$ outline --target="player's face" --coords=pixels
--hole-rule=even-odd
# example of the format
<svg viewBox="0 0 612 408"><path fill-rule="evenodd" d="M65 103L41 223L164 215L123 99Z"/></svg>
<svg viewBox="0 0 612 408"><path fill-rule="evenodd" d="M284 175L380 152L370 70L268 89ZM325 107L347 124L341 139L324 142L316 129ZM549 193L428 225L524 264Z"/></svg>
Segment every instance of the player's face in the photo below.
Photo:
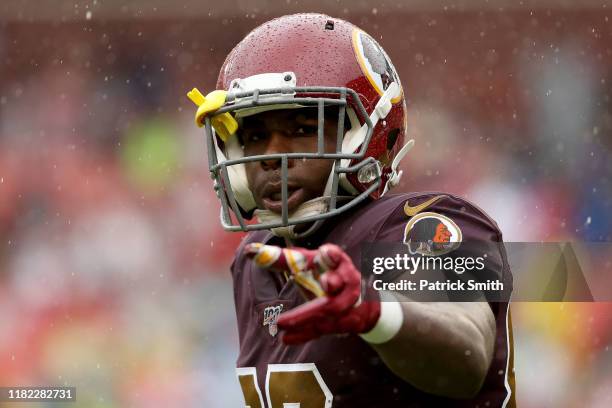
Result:
<svg viewBox="0 0 612 408"><path fill-rule="evenodd" d="M316 108L301 108L269 111L244 118L239 134L243 144L245 156L285 153L317 153L317 140L318 120ZM288 159L288 207L289 213L304 202L322 195L333 164L333 160L311 159ZM245 163L247 178L258 208L273 211L280 214L282 210L281 190L282 186L281 173L281 159L266 160ZM326 111L324 126L324 148L326 153L334 153L336 148L337 113Z"/></svg>

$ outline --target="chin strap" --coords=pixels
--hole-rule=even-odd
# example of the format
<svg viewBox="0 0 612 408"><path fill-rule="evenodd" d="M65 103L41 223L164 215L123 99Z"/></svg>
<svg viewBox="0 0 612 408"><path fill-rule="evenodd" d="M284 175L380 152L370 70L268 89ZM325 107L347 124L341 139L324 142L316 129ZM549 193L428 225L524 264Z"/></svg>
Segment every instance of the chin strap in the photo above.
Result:
<svg viewBox="0 0 612 408"><path fill-rule="evenodd" d="M402 175L404 171L398 169L400 163L407 153L411 150L415 143L414 139L411 139L402 147L393 160L391 164L391 173L383 191L383 195L390 189L398 185Z"/></svg>
<svg viewBox="0 0 612 408"><path fill-rule="evenodd" d="M303 203L290 214L290 219L297 219L320 214L326 212L328 207L329 197L319 197ZM320 220L314 222L307 230L299 233L294 232L296 225L291 225L283 227L272 228L271 231L274 235L292 240L295 239L305 237L311 234L320 227L322 221ZM281 215L275 212L268 210L263 210L257 209L254 213L260 223L275 223L283 221Z"/></svg>
<svg viewBox="0 0 612 408"><path fill-rule="evenodd" d="M321 214L327 212L329 204L330 196L325 196L309 200L303 203L289 215L289 220L298 219ZM271 232L275 235L281 237L291 240L307 237L313 233L323 224L324 220L318 220L311 223L307 229L303 231L297 232L295 230L298 225L305 225L303 224L291 225L283 227L271 228ZM280 214L267 210L256 209L254 213L260 223L268 223L272 222L277 223L283 221ZM345 202L351 199L351 196L337 196L337 203Z"/></svg>

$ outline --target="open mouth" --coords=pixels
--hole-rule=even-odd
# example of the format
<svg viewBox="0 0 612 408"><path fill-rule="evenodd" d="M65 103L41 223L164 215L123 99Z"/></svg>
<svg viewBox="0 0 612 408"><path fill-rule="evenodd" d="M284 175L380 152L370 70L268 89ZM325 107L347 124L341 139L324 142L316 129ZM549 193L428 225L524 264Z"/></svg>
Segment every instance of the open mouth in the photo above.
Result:
<svg viewBox="0 0 612 408"><path fill-rule="evenodd" d="M287 207L289 213L299 206L304 200L305 193L303 188L297 187L288 187L287 202ZM262 200L264 207L269 210L278 213L282 213L282 193L279 188L279 190L271 192L265 197Z"/></svg>

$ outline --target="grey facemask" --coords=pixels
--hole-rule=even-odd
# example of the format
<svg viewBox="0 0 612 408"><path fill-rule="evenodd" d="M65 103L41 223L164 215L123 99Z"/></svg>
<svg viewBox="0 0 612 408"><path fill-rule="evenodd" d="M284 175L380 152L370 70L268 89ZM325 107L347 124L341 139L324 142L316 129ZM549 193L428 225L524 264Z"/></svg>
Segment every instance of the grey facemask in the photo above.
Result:
<svg viewBox="0 0 612 408"><path fill-rule="evenodd" d="M356 92L350 88L340 87L297 87L294 73L270 73L233 81L224 103L220 108L203 116L201 121L204 126L210 172L216 193L221 202L221 223L224 229L230 231L250 231L267 229L287 238L294 238L311 234L323 220L336 216L354 207L368 198L370 194L378 190L382 182L380 163L372 157L364 158L376 122L386 116L383 109L377 109L393 97L399 89L388 89L388 95L384 95L372 114L368 115ZM288 109L301 107L317 107L318 115L317 152L293 152L252 156L244 156L242 147L236 135L229 135L223 143L214 128L214 118L228 112L238 120L246 116L273 109ZM322 159L333 160L333 166L326 184L323 196L304 203L289 214L288 207L288 163L289 159ZM274 160L280 163L282 210L280 214L257 209L246 177L245 162ZM325 152L324 118L328 107L333 107L338 114L335 152ZM360 192L348 181L346 175L354 172L359 182L368 186ZM296 234L294 226L308 223L312 224L304 233ZM345 130L345 118L347 114L351 128ZM349 196L338 197L338 191L346 191ZM249 221L254 215L258 222ZM364 122L361 126L358 116ZM355 165L349 165L355 159Z"/></svg>

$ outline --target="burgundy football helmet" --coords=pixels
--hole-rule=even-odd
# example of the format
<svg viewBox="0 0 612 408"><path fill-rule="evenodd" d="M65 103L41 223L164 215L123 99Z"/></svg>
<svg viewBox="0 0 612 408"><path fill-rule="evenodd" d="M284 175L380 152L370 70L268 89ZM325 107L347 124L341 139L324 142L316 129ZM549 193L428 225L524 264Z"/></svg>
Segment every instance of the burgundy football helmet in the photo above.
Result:
<svg viewBox="0 0 612 408"><path fill-rule="evenodd" d="M221 203L221 221L224 228L231 231L267 229L285 237L296 237L293 226L304 223L313 224L302 236L314 231L323 220L341 213L369 198L377 199L398 183L401 176L397 166L414 142L404 143L406 124L406 107L400 80L388 56L373 38L351 23L321 14L295 14L274 19L254 29L228 55L220 71L215 91L204 97L195 87L188 95L197 106L196 124L205 128L210 171ZM292 152L245 157L236 133L243 117L273 109L289 109L314 106L318 108L318 152ZM289 159L333 159L334 164L322 197L304 203L290 214L287 207L287 164ZM280 160L282 181L282 215L257 208L246 177L244 163L255 160L274 160ZM323 119L331 106L338 114L337 145L334 153L324 151ZM254 215L258 222L249 222Z"/></svg>

